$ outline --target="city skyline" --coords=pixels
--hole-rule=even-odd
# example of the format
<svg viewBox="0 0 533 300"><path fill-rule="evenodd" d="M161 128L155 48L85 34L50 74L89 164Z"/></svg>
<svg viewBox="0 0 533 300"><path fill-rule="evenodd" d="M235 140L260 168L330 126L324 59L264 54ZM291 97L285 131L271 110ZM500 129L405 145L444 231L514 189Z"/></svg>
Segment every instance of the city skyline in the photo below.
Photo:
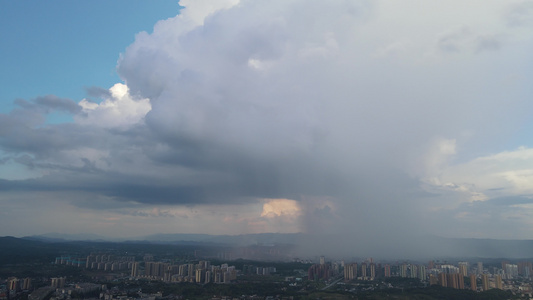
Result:
<svg viewBox="0 0 533 300"><path fill-rule="evenodd" d="M100 294L100 298L135 291L126 296L130 299L140 299L151 292L154 297L173 299L184 297L203 299L231 299L235 294L241 299L278 299L307 296L313 298L326 291L328 295L340 299L350 299L356 296L365 298L388 299L393 295L400 295L408 299L424 294L427 299L458 298L525 299L532 297L531 277L533 273L531 258L509 259L505 258L491 259L476 258L415 260L396 259L390 260L377 259L373 257L337 259L324 256L316 256L312 258L290 257L281 260L273 258L278 252L273 245L252 246L247 250L202 244L194 245L156 245L144 242L123 244L96 242L77 243L67 242L50 243L28 239L6 238L1 240L13 240L14 244L0 243L5 252L2 284L0 291L0 296L18 300L27 294L29 299L43 299L48 295L70 295L74 298L82 298L76 294ZM31 273L20 267L32 262ZM67 255L65 249L71 249ZM35 252L27 250L45 250ZM158 289L149 289L155 285ZM240 257L245 253L250 256Z"/></svg>
<svg viewBox="0 0 533 300"><path fill-rule="evenodd" d="M304 1L194 0L149 3L119 1L109 8L101 1L73 5L44 7L36 1L0 4L6 46L0 53L7 66L0 71L5 86L0 95L0 236L24 236L50 233L89 234L120 238L169 233L242 234L273 232L345 236L352 244L363 243L385 248L401 243L420 245L426 236L504 239L533 239L533 157L531 101L533 14L533 1L438 1L422 4L417 1L333 1L325 3ZM112 12L124 8L126 17Z"/></svg>

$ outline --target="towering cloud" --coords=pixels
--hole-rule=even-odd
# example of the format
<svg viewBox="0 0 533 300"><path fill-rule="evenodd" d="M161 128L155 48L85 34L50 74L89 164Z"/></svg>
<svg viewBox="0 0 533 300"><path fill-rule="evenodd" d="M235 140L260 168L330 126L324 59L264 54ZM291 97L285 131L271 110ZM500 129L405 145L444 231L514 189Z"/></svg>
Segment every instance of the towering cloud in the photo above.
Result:
<svg viewBox="0 0 533 300"><path fill-rule="evenodd" d="M113 86L100 102L84 99L77 105L63 99L45 98L19 104L20 108L9 115L1 115L4 159L32 169L34 180L3 182L12 192L51 189L55 191L80 191L98 200L71 201L77 206L90 207L113 203L131 215L151 217L153 204L171 207L256 207L256 215L246 208L240 217L226 217L230 230L249 224L260 224L259 230L280 230L271 221L286 223L291 229L319 233L344 232L368 240L413 233L452 235L465 223L463 215L472 213L470 204L506 196L530 198L532 188L526 178L531 172L527 148L496 154L523 145L514 132L527 125L529 90L525 84L530 73L531 13L518 7L529 7L532 1L439 1L422 4L418 1L330 1L326 3L297 0L243 1L181 1L183 8L176 17L157 22L152 33L141 32L120 57L117 69L124 83ZM14 115L47 114L36 107L69 111L75 122L57 125L35 124L36 118L18 118ZM14 122L22 122L27 133L17 140ZM130 211L140 205L147 209L144 213ZM470 233L481 237L492 236L489 232ZM528 162L518 168L518 158Z"/></svg>

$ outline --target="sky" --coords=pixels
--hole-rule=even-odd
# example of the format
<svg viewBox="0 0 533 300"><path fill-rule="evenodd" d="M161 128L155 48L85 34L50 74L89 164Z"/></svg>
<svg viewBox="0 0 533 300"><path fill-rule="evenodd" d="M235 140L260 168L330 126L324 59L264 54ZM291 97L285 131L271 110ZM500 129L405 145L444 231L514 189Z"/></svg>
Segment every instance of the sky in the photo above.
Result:
<svg viewBox="0 0 533 300"><path fill-rule="evenodd" d="M533 106L533 0L438 0L434 1L336 0L326 2L295 0L203 0L161 1L60 1L44 4L37 1L1 2L0 93L0 235L21 236L54 232L71 234L88 233L109 237L134 237L158 233L241 234L271 232L288 233L299 232L321 235L336 234L358 241L402 241L425 236L508 239L533 239Z"/></svg>

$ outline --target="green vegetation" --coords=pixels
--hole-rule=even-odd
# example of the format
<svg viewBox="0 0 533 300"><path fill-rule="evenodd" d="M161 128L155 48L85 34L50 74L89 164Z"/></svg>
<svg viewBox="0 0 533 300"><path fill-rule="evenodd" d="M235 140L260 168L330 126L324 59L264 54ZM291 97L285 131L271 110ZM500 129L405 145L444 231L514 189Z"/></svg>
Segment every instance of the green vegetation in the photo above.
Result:
<svg viewBox="0 0 533 300"><path fill-rule="evenodd" d="M216 295L231 295L235 296L246 295L264 295L262 296L274 295L297 296L299 288L295 287L288 287L284 284L277 282L244 283L228 284L208 284L202 285L191 283L183 283L169 284L158 281L138 280L140 281L131 281L115 286L121 289L128 290L133 295L140 290L144 293L151 294L161 292L163 296L174 295L181 295L186 298L195 299L209 299Z"/></svg>
<svg viewBox="0 0 533 300"><path fill-rule="evenodd" d="M244 265L252 265L258 267L276 267L276 274L283 276L295 276L295 270L302 270L307 271L313 264L306 264L298 262L272 262L258 261L238 259L230 263L236 267L236 268L242 270ZM217 264L222 263L228 261L220 261L212 260L212 264Z"/></svg>
<svg viewBox="0 0 533 300"><path fill-rule="evenodd" d="M46 264L30 263L28 264L21 264L13 265L15 264L3 265L0 266L0 278L15 277L23 278L28 277L34 278L43 277L60 277L65 276L69 278L79 278L83 277L82 273L83 269L70 266L58 265L48 263Z"/></svg>

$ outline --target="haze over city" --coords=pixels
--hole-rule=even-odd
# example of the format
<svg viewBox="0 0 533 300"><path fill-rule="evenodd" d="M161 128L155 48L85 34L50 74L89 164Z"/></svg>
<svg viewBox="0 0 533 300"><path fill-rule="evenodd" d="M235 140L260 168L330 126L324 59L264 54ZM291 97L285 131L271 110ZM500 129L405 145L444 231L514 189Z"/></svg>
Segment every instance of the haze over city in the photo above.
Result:
<svg viewBox="0 0 533 300"><path fill-rule="evenodd" d="M345 246L364 244L367 252L404 243L421 246L428 236L456 238L533 239L533 151L532 147L533 0L496 1L492 0L385 1L217 0L147 1L128 1L44 4L34 1L0 3L2 106L0 117L0 236L24 236L50 233L91 234L111 238L128 238L167 233L195 233L234 235L256 233L303 233L311 235L343 237Z"/></svg>

